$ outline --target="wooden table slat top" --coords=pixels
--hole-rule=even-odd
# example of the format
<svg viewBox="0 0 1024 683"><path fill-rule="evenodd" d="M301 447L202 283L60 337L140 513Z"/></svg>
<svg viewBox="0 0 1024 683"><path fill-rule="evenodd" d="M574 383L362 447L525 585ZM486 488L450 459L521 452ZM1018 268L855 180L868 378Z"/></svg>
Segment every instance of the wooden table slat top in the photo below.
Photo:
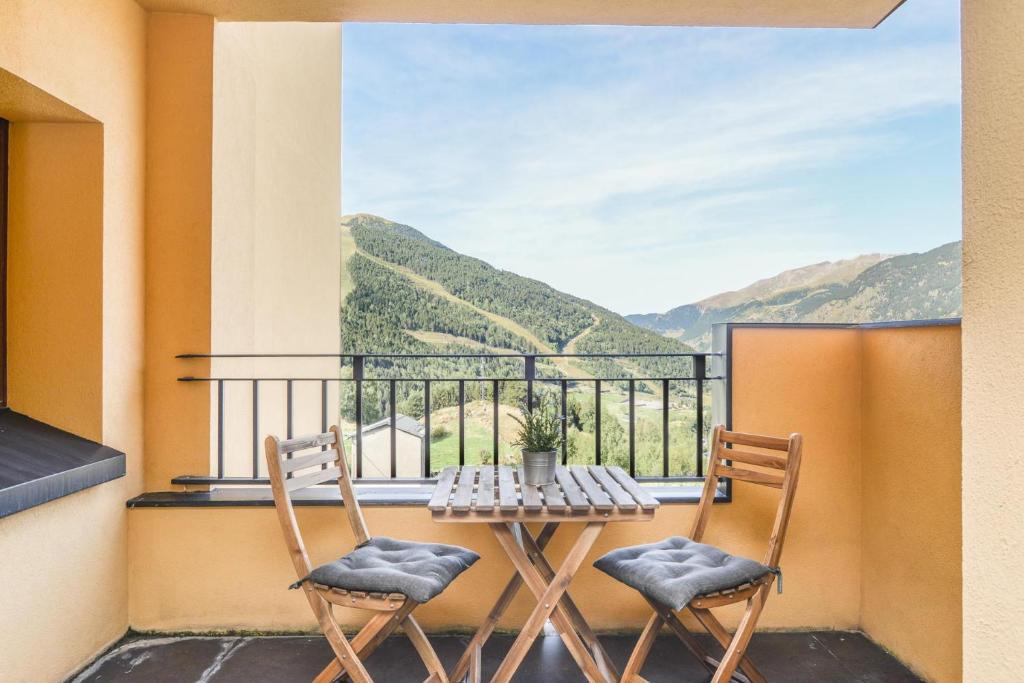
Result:
<svg viewBox="0 0 1024 683"><path fill-rule="evenodd" d="M524 476L522 467L485 465L479 466L448 466L439 474L437 487L427 507L436 521L459 522L518 521L648 521L660 504L620 467L574 465L570 467L556 467L556 482L540 487L523 484Z"/></svg>

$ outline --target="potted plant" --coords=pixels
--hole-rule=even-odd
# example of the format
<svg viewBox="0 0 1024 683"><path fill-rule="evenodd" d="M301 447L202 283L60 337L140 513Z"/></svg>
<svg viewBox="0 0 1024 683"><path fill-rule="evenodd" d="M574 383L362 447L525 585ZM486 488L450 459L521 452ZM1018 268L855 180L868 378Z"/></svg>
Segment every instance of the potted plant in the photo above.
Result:
<svg viewBox="0 0 1024 683"><path fill-rule="evenodd" d="M554 482L558 451L562 443L562 418L544 396L540 394L532 407L526 401L522 407L522 419L515 415L509 415L520 425L512 445L522 449L525 484L540 486Z"/></svg>

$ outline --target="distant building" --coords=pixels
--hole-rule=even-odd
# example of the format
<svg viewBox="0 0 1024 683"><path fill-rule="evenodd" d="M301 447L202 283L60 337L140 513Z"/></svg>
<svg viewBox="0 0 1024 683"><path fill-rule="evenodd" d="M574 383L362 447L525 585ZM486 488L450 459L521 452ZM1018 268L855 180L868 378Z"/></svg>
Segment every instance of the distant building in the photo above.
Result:
<svg viewBox="0 0 1024 683"><path fill-rule="evenodd" d="M400 414L396 414L396 472L398 477L422 477L422 464L425 452L424 448L425 428L414 418ZM390 458L391 450L390 433L390 417L362 427L362 473L363 477L382 478L390 477ZM349 444L348 451L354 459L355 453L355 435L348 437Z"/></svg>

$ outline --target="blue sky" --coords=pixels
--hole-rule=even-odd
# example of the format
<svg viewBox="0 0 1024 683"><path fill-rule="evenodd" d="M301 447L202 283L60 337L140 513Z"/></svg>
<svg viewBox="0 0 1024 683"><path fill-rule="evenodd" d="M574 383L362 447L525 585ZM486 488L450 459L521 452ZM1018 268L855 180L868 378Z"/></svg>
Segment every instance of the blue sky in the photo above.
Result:
<svg viewBox="0 0 1024 683"><path fill-rule="evenodd" d="M343 48L343 212L370 212L411 225L455 249L586 298L621 313L660 311L738 287L789 268L871 252L895 253L925 250L960 238L960 118L959 1L909 0L877 30L810 30L345 24Z"/></svg>

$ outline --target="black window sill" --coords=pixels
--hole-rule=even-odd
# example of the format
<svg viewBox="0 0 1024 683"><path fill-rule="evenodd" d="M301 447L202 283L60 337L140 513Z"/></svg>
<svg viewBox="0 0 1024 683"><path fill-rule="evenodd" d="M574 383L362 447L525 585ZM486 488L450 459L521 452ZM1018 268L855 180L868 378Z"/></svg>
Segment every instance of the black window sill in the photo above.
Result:
<svg viewBox="0 0 1024 683"><path fill-rule="evenodd" d="M273 507L273 497L268 487L230 487L207 492L148 492L127 501L128 508L201 507ZM356 490L360 505L368 507L425 507L433 491L433 485L357 486ZM295 506L341 506L340 493L336 487L319 487L300 490L292 496ZM696 504L699 500L701 489L695 486L686 487L664 486L647 488L663 505ZM716 502L730 502L722 491L716 498Z"/></svg>
<svg viewBox="0 0 1024 683"><path fill-rule="evenodd" d="M4 408L0 413L0 518L40 505L70 494L125 476L125 454L113 449L74 435Z"/></svg>

